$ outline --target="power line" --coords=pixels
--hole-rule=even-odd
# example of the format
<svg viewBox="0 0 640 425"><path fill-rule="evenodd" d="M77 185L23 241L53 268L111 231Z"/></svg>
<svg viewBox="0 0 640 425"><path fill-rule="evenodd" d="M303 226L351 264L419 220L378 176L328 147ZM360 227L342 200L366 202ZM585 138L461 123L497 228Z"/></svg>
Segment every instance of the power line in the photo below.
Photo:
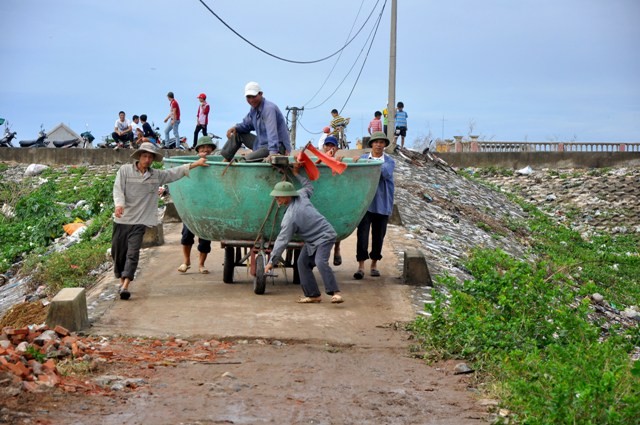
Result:
<svg viewBox="0 0 640 425"><path fill-rule="evenodd" d="M338 90L346 80L355 67L367 44L370 38L374 35L368 50L371 50L371 46L375 37L375 33L378 27L386 4L386 0L382 8L380 14L378 18L378 22L374 26L368 36L359 53L353 63L344 77L331 94L325 98L322 102L312 107L305 108L308 110L316 109L321 106L329 100ZM366 57L365 60L366 63Z"/></svg>
<svg viewBox="0 0 640 425"><path fill-rule="evenodd" d="M344 51L341 51L324 81L320 87L316 92L303 106L307 106L320 92L324 87L330 77L335 69ZM357 13L349 32L347 36L347 41L352 33L363 6L365 0L362 0L360 7Z"/></svg>
<svg viewBox="0 0 640 425"><path fill-rule="evenodd" d="M383 5L375 27L375 31L371 42L368 49L367 54L364 59L363 63L358 75L350 93L342 107L340 110L341 112L347 104L350 98L353 93L361 75L368 58L371 49L373 45L373 42L377 33L379 26L387 1L385 0L385 2Z"/></svg>
<svg viewBox="0 0 640 425"><path fill-rule="evenodd" d="M203 0L198 1L214 16L225 26L237 36L256 49L267 55L279 60L291 63L304 64L311 64L321 62L330 58L336 55L346 48L359 34L365 26L375 10L379 1L377 0L369 15L361 27L353 37L343 46L338 50L330 55L320 59L309 61L304 61L292 60L281 57L271 53L258 46L250 41L235 30L214 12Z"/></svg>

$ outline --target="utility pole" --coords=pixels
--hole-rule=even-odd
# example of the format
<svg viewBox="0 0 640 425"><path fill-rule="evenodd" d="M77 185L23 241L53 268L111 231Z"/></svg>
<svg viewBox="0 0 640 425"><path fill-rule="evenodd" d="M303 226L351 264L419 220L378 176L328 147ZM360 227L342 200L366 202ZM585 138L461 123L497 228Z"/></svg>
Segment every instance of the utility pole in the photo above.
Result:
<svg viewBox="0 0 640 425"><path fill-rule="evenodd" d="M303 111L304 107L299 108L297 107L291 107L291 108L287 106L285 110L292 111L292 118L291 137L291 141L292 149L296 150L296 129L297 117L298 111Z"/></svg>
<svg viewBox="0 0 640 425"><path fill-rule="evenodd" d="M388 105L387 104L388 114L388 121L387 136L390 140L390 144L386 151L391 152L395 149L395 121L396 103L395 99L396 77L396 44L397 22L397 0L392 0L391 7L390 47L389 70Z"/></svg>

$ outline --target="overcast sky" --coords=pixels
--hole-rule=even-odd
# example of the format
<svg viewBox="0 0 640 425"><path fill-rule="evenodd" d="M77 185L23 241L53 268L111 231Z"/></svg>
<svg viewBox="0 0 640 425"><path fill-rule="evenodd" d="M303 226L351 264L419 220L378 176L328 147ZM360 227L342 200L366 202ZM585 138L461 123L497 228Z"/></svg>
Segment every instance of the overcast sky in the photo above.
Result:
<svg viewBox="0 0 640 425"><path fill-rule="evenodd" d="M364 29L342 55L316 64L294 64L271 58L242 41L211 14L198 0L121 0L99 1L77 0L1 0L0 53L0 116L7 119L20 139L34 139L41 123L49 130L62 121L79 133L88 127L98 140L112 131L119 110L125 110L128 116L145 113L159 126L168 112L167 91L173 91L182 109L181 134L193 138L198 93L205 92L212 107L209 131L221 135L249 111L242 89L249 80L261 83L266 98L276 103L286 114L285 107L304 107L297 136L298 146L314 138L330 120L330 109L345 107L341 115L352 118L347 133L350 140L363 135L375 111L384 108L388 95L390 4L389 0L358 83L354 84L370 45L366 43L385 0L306 0L250 1L204 0L229 26L266 51L290 60L311 61L333 54L364 23ZM403 101L409 116L408 145L417 138L477 134L490 140L640 141L640 0L398 0L398 32L396 100Z"/></svg>

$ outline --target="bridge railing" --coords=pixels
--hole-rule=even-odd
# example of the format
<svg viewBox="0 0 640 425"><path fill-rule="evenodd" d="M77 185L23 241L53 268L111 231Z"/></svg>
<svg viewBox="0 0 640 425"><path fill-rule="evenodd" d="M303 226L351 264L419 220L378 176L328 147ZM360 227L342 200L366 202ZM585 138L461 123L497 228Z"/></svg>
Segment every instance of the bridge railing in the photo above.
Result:
<svg viewBox="0 0 640 425"><path fill-rule="evenodd" d="M486 141L474 140L466 141L456 138L456 140L438 144L435 149L439 152L548 152L640 152L640 142L520 142L498 141Z"/></svg>

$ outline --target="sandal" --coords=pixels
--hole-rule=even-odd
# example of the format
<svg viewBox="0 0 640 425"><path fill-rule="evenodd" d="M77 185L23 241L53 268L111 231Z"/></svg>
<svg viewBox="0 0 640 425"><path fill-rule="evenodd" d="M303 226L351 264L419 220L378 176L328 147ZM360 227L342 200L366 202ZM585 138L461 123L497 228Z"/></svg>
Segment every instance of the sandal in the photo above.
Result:
<svg viewBox="0 0 640 425"><path fill-rule="evenodd" d="M380 277L381 275L379 270L375 269L371 269L370 274L371 276L376 277Z"/></svg>
<svg viewBox="0 0 640 425"><path fill-rule="evenodd" d="M334 255L333 265L336 266L340 266L342 263L342 259L341 255Z"/></svg>
<svg viewBox="0 0 640 425"><path fill-rule="evenodd" d="M334 294L331 299L331 303L335 303L337 304L345 302L341 295L337 294Z"/></svg>
<svg viewBox="0 0 640 425"><path fill-rule="evenodd" d="M321 298L316 298L306 297L306 296L298 299L297 303L319 303L321 302Z"/></svg>
<svg viewBox="0 0 640 425"><path fill-rule="evenodd" d="M180 266L177 270L182 273L185 273L190 267L191 266L184 263L180 265Z"/></svg>
<svg viewBox="0 0 640 425"><path fill-rule="evenodd" d="M363 270L359 270L353 275L354 279L359 280L363 279L364 275L364 271Z"/></svg>
<svg viewBox="0 0 640 425"><path fill-rule="evenodd" d="M126 289L121 289L119 292L120 299L123 300L127 300L129 299L131 295L129 291Z"/></svg>
<svg viewBox="0 0 640 425"><path fill-rule="evenodd" d="M209 270L207 269L203 266L199 267L199 272L202 274L209 274Z"/></svg>

